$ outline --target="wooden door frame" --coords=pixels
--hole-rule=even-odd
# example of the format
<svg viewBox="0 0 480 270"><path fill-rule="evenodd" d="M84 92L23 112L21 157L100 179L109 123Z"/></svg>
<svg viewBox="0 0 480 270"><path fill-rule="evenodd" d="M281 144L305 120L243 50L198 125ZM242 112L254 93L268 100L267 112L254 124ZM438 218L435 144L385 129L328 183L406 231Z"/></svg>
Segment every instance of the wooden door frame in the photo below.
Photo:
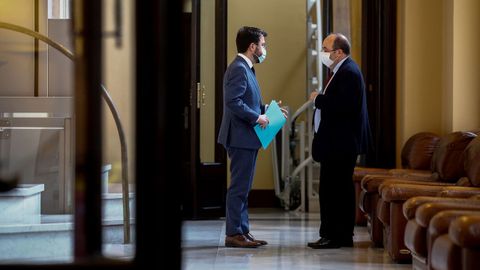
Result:
<svg viewBox="0 0 480 270"><path fill-rule="evenodd" d="M223 77L227 64L227 0L215 0L215 13L216 18L215 23L215 46L216 50L215 59L215 134L218 134L223 114ZM195 60L196 65L192 65L192 72L191 87L192 91L191 96L192 101L191 103L193 107L197 101L197 97L195 93L196 84L200 79L200 56L197 52L201 51L199 42L195 42L196 46L191 48L191 58ZM200 11L200 0L192 0L192 30L192 40L197 40L200 32L200 18L195 10ZM224 148L219 144L215 144L215 162L220 162L224 163L226 160L226 153ZM190 123L193 128L198 130L199 116L198 113L196 116L190 118ZM192 139L192 145L199 146L199 134ZM196 153L192 153L192 160L198 159L198 149Z"/></svg>
<svg viewBox="0 0 480 270"><path fill-rule="evenodd" d="M217 53L215 57L215 134L218 134L223 116L223 78L227 65L227 12L228 14L227 5L227 0L216 0L216 10L215 33L216 38L215 42L215 46ZM215 161L225 165L225 172L226 170L226 152L222 145L216 143L215 152Z"/></svg>
<svg viewBox="0 0 480 270"><path fill-rule="evenodd" d="M200 80L200 44L199 40L200 36L200 0L192 0L192 39L191 57L192 61L191 70L191 83L190 122L191 132L190 143L191 147L190 152L190 183L193 197L192 201L193 212L192 219L200 218L219 217L224 215L225 209L223 204L221 209L212 214L204 213L200 212L200 200L198 192L201 187L198 182L205 176L213 175L224 179L221 184L223 192L222 196L225 197L226 189L227 167L226 160L226 150L219 144L215 143L214 158L214 162L207 165L200 162L200 114L197 108L197 84ZM227 36L227 0L215 0L215 61L215 129L215 136L219 131L223 113L223 76L226 68Z"/></svg>

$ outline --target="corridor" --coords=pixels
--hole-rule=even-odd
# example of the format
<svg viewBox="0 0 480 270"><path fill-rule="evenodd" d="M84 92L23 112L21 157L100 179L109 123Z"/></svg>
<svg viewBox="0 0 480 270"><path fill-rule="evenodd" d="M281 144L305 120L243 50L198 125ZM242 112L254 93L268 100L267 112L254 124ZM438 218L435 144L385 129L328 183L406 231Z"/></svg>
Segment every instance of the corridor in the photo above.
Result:
<svg viewBox="0 0 480 270"><path fill-rule="evenodd" d="M269 245L255 249L245 249L227 248L223 246L224 236L224 220L209 220L187 221L183 223L182 245L183 269L189 270L218 269L260 269L264 270L273 269L330 269L334 270L353 269L411 269L411 264L403 265L393 263L384 249L371 247L366 227L355 227L354 248L347 248L324 250L314 250L306 247L306 243L318 239L319 213L286 212L279 209L251 209L250 216L252 233L256 238L268 241Z"/></svg>

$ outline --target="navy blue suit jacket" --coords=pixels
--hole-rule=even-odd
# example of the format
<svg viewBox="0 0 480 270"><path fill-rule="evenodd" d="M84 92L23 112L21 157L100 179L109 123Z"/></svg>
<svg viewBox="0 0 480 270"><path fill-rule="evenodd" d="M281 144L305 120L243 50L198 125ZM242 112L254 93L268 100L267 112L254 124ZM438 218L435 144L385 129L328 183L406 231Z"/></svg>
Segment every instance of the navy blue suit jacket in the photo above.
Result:
<svg viewBox="0 0 480 270"><path fill-rule="evenodd" d="M332 79L324 95L318 95L315 100L315 107L320 109L321 115L320 126L314 136L312 144L312 156L315 161L320 161L337 156L352 155L362 154L367 152L371 146L371 137L366 100L365 84L361 73L356 63L348 57L342 64Z"/></svg>
<svg viewBox="0 0 480 270"><path fill-rule="evenodd" d="M249 67L247 61L238 55L228 67L224 75L223 86L224 101L223 116L218 137L218 142L226 148L230 147L252 149L259 149L261 144L253 128L256 124L259 115L264 113L264 106L262 103L260 88L254 73Z"/></svg>

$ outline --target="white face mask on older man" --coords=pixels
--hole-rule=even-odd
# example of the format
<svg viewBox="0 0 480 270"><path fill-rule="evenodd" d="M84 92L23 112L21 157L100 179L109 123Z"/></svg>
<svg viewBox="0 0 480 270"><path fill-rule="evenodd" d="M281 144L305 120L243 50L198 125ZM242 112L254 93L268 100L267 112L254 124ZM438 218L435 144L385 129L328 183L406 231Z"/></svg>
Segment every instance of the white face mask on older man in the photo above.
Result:
<svg viewBox="0 0 480 270"><path fill-rule="evenodd" d="M330 56L331 52L322 52L324 51L320 52L320 57L323 64L329 68L330 68L334 61L330 59Z"/></svg>

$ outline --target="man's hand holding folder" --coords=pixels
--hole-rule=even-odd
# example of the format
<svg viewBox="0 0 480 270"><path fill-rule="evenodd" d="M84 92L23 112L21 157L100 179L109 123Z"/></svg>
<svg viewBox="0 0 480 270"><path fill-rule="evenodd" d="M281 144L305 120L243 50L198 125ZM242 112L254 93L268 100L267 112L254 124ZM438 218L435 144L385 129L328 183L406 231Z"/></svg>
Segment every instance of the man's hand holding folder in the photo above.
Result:
<svg viewBox="0 0 480 270"><path fill-rule="evenodd" d="M277 102L273 100L268 107L265 114L267 122L267 125L261 125L259 122L254 128L254 129L261 143L263 148L266 149L275 136L282 127L286 121L288 111L284 108L280 108Z"/></svg>

